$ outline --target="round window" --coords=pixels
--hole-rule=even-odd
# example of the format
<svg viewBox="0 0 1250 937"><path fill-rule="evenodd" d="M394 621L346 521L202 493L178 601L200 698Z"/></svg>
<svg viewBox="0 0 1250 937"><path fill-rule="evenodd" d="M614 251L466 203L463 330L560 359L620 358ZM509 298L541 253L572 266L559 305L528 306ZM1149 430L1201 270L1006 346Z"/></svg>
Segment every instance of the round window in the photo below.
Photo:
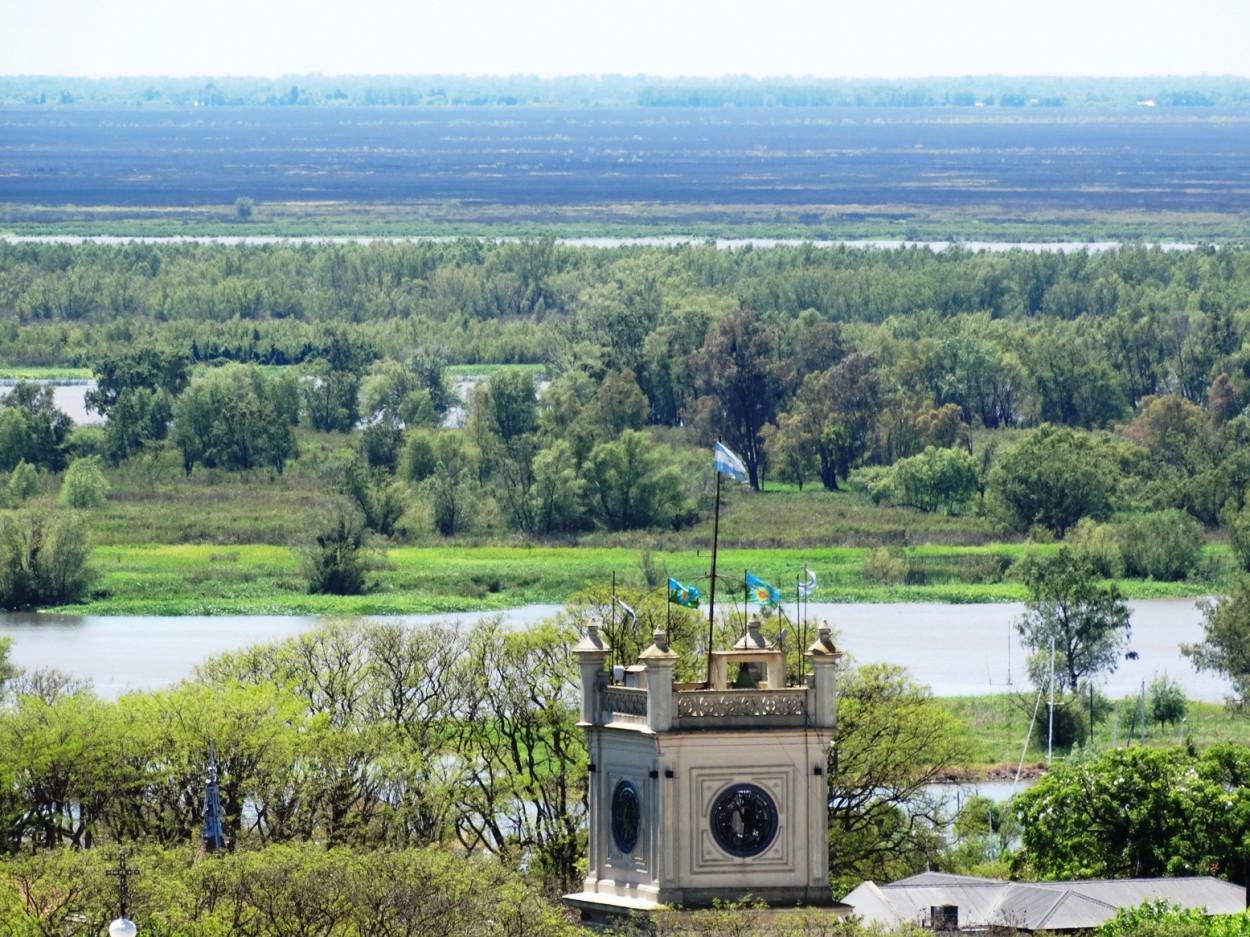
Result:
<svg viewBox="0 0 1250 937"><path fill-rule="evenodd" d="M778 811L772 798L764 789L752 784L739 784L726 789L716 799L711 810L711 830L718 845L733 856L746 857L758 855L767 849L774 839L778 828Z"/></svg>

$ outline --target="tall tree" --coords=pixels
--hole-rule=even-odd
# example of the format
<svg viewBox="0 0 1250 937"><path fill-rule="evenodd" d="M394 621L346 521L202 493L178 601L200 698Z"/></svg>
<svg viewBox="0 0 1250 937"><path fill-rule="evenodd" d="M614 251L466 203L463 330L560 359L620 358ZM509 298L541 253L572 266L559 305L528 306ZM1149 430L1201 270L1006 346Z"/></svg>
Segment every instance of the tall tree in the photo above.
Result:
<svg viewBox="0 0 1250 937"><path fill-rule="evenodd" d="M0 642L0 698L2 698L6 683L18 674L18 669L10 662L9 658L12 642L11 637L1 637Z"/></svg>
<svg viewBox="0 0 1250 937"><path fill-rule="evenodd" d="M853 353L826 371L806 375L785 420L779 423L785 433L804 439L817 462L820 479L826 490L837 491L839 476L845 480L853 465L865 454L883 406L884 395L870 355Z"/></svg>
<svg viewBox="0 0 1250 937"><path fill-rule="evenodd" d="M1029 557L1024 564L1024 579L1030 593L1024 614L1017 626L1025 645L1038 655L1048 654L1053 642L1059 673L1059 689L1075 692L1083 679L1114 671L1130 636L1130 613L1116 584L1102 584L1088 559L1062 546L1054 555Z"/></svg>
<svg viewBox="0 0 1250 937"><path fill-rule="evenodd" d="M691 357L691 366L696 375L696 387L704 396L692 404L692 414L709 444L718 434L743 459L752 489L759 489L764 450L763 430L786 405L792 391L790 374L792 369L774 356L774 338L756 312L739 310L722 317L712 326L702 348Z"/></svg>
<svg viewBox="0 0 1250 937"><path fill-rule="evenodd" d="M637 529L671 522L678 512L681 500L681 472L670 460L667 447L655 445L646 433L627 429L616 441L599 444L591 453L586 468L586 489L592 513L600 524L612 531Z"/></svg>
<svg viewBox="0 0 1250 937"><path fill-rule="evenodd" d="M484 619L473 629L463 661L466 693L462 718L457 721L458 751L469 777L459 790L460 810L457 831L462 844L470 851L481 848L519 863L530 863L544 871L553 885L566 890L574 885L582 850L578 835L585 818L585 747L570 692L577 684L576 667L571 654L572 635L567 625L548 625L521 632L506 628L501 620Z"/></svg>
<svg viewBox="0 0 1250 937"><path fill-rule="evenodd" d="M19 609L71 603L81 599L94 575L88 564L90 545L85 523L79 512L37 507L0 513L0 608Z"/></svg>
<svg viewBox="0 0 1250 937"><path fill-rule="evenodd" d="M927 688L915 683L903 669L883 664L861 666L843 676L839 692L838 724L829 765L829 840L831 877L849 888L866 878L892 880L927 868L940 850L944 812L941 800L932 794L934 782L966 757L964 737L954 719L935 702Z"/></svg>
<svg viewBox="0 0 1250 937"><path fill-rule="evenodd" d="M991 473L991 487L1008 511L1010 521L1018 530L1025 531L1035 524L1046 527L1061 536L1082 517L1106 519L1117 499L1120 476L1111 448L1101 439L1066 428L1045 424L1031 431L1022 443L1002 456Z"/></svg>
<svg viewBox="0 0 1250 937"><path fill-rule="evenodd" d="M70 417L55 406L52 387L22 381L0 399L0 471L11 472L21 461L54 473L66 468L68 440L74 423Z"/></svg>
<svg viewBox="0 0 1250 937"><path fill-rule="evenodd" d="M241 471L260 467L272 469L281 475L286 462L296 451L295 436L288 417L281 412L272 390L271 381L254 365L230 364L210 371L191 385L178 400L175 409L175 439L182 453L184 470L189 475L196 464Z"/></svg>
<svg viewBox="0 0 1250 937"><path fill-rule="evenodd" d="M538 447L538 410L537 387L533 374L527 370L511 369L494 372L485 384L477 386L470 397L469 430L482 453L483 465L488 466L497 486L499 497L514 526L525 531L533 531L535 520L530 492L534 482L533 463Z"/></svg>
<svg viewBox="0 0 1250 937"><path fill-rule="evenodd" d="M1203 605L1203 641L1181 646L1182 653L1191 659L1196 669L1220 674L1229 679L1234 691L1233 704L1240 709L1250 703L1250 576L1238 575L1228 593L1213 601L1208 600Z"/></svg>
<svg viewBox="0 0 1250 937"><path fill-rule="evenodd" d="M188 385L191 361L188 355L165 347L148 346L103 356L92 365L97 387L86 394L86 408L106 417L104 454L114 465L166 439L172 416L173 402Z"/></svg>

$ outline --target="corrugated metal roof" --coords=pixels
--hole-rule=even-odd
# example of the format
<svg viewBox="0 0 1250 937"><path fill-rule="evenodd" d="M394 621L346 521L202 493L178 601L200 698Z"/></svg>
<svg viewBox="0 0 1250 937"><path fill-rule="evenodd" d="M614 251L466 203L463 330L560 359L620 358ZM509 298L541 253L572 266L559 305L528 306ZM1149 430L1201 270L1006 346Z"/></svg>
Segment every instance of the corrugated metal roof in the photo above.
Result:
<svg viewBox="0 0 1250 937"><path fill-rule="evenodd" d="M1246 893L1240 886L1208 877L1022 883L929 872L883 886L867 881L844 898L866 922L893 925L905 922L927 923L932 906L949 904L959 906L959 927L1009 926L1024 930L1063 930L1092 928L1113 917L1119 907L1133 907L1149 899L1163 898L1187 908L1204 908L1211 914L1235 913L1246 909Z"/></svg>
<svg viewBox="0 0 1250 937"><path fill-rule="evenodd" d="M1092 928L1114 917L1118 906L1095 899L1076 890L1066 890L1061 892L1051 891L1059 896L1048 912L1030 925L1029 929L1064 930ZM1043 893L1044 889L1028 889L1032 892Z"/></svg>

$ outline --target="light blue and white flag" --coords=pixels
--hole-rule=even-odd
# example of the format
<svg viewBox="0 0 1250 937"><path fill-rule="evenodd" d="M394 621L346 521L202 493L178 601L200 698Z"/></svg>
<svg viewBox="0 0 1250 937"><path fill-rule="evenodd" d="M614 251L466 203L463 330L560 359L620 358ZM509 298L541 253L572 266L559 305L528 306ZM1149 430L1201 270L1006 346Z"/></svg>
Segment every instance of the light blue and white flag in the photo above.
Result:
<svg viewBox="0 0 1250 937"><path fill-rule="evenodd" d="M728 476L736 481L744 483L748 481L747 471L740 457L734 453L720 442L716 442L714 449L714 467L716 472Z"/></svg>
<svg viewBox="0 0 1250 937"><path fill-rule="evenodd" d="M636 628L636 611L628 605L617 596L613 595L612 598L615 603L622 609L629 618L631 623L631 626Z"/></svg>
<svg viewBox="0 0 1250 937"><path fill-rule="evenodd" d="M806 582L796 579L796 582L800 598L807 598L815 591L817 583L815 573L805 566L804 571L807 576Z"/></svg>

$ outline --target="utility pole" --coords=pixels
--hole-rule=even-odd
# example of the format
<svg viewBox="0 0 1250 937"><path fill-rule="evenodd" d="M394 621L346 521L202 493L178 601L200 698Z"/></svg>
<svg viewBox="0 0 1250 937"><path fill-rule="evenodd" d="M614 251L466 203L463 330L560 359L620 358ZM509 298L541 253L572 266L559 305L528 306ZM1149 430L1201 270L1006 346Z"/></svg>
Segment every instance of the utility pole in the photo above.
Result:
<svg viewBox="0 0 1250 937"><path fill-rule="evenodd" d="M1048 732L1047 761L1048 767L1051 763L1053 744L1054 691L1054 640L1053 635L1050 640L1050 653L1048 687L1049 692L1048 709Z"/></svg>

